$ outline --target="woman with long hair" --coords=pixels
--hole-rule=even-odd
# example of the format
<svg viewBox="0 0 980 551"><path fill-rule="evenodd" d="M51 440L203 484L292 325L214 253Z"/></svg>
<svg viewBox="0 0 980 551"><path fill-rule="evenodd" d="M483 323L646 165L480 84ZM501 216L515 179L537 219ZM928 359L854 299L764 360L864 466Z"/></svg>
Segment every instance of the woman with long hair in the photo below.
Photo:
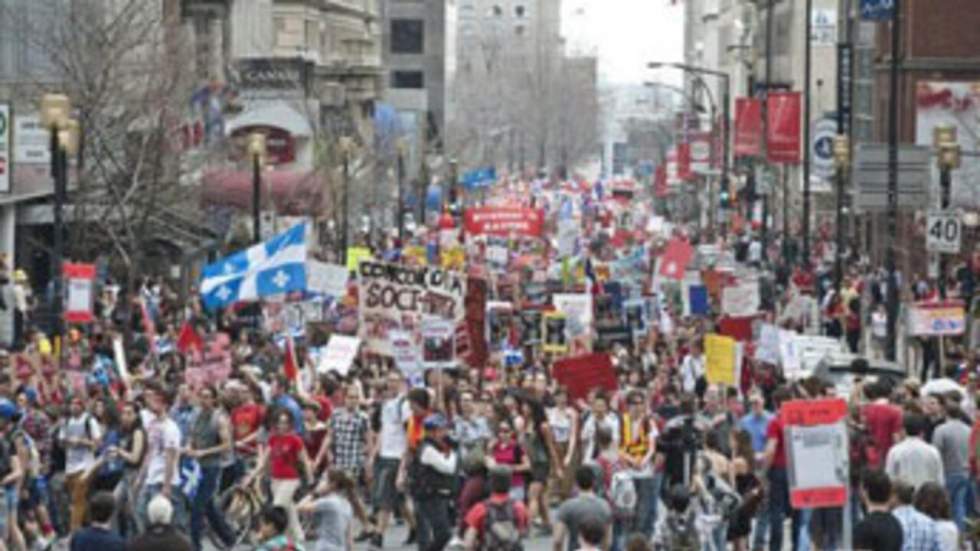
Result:
<svg viewBox="0 0 980 551"><path fill-rule="evenodd" d="M552 484L552 494L556 490L559 497L563 500L571 497L572 485L572 478L569 474L575 472L579 462L577 462L579 417L577 410L569 404L567 388L559 387L553 394L554 406L547 410L548 420L558 457L564 476L558 475L558 469L553 470L554 478Z"/></svg>
<svg viewBox="0 0 980 551"><path fill-rule="evenodd" d="M103 435L96 454L97 462L91 467L91 491L105 491L112 492L123 477L123 464L121 460L110 456L107 450L120 446L120 418L114 405L107 402L105 398L97 398L92 403L91 415L103 429Z"/></svg>
<svg viewBox="0 0 980 551"><path fill-rule="evenodd" d="M917 489L913 504L915 509L934 520L939 534L942 551L957 551L959 547L959 531L952 519L952 512L949 497L944 487L934 482L927 482Z"/></svg>
<svg viewBox="0 0 980 551"><path fill-rule="evenodd" d="M755 462L755 457L750 433L743 429L730 432L730 448L732 452L729 473L729 483L742 498L742 502L729 523L727 534L727 540L733 544L736 551L744 551L747 547L747 539L751 531L751 523L762 500L763 490L754 472Z"/></svg>
<svg viewBox="0 0 980 551"><path fill-rule="evenodd" d="M357 499L355 483L351 477L340 469L331 469L326 479L318 485L313 494L306 496L296 507L298 514L316 514L316 520L313 524L317 529L315 549L319 551L352 551L354 542L353 531L353 503Z"/></svg>
<svg viewBox="0 0 980 551"><path fill-rule="evenodd" d="M510 498L516 501L523 501L525 497L525 479L531 468L531 463L527 453L518 439L514 427L509 420L504 419L498 423L495 437L488 443L487 466L490 471L498 466L506 466L512 470L512 483L510 493Z"/></svg>
<svg viewBox="0 0 980 551"><path fill-rule="evenodd" d="M555 447L552 430L548 422L544 407L537 401L529 398L522 401L521 410L527 422L525 430L522 436L524 447L528 452L531 465L528 493L529 519L536 524L544 534L550 534L552 530L548 512L547 493L547 482L553 470L559 479L563 473L562 464ZM536 516L539 520L535 521Z"/></svg>

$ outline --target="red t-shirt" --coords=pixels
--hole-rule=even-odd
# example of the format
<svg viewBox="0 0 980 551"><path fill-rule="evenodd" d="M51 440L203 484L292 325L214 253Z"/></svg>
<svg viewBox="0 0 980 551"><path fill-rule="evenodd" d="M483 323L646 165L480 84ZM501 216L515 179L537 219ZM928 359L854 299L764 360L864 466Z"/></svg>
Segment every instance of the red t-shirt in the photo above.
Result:
<svg viewBox="0 0 980 551"><path fill-rule="evenodd" d="M487 511L486 504L482 501L471 507L464 520L465 527L475 529L478 534L478 539L482 541L484 526L484 521L487 515ZM526 507L522 501L511 501L514 508L514 519L516 522L518 530L523 533L527 530L528 522L528 517ZM505 494L493 494L488 500L494 504L500 504L508 501L509 497Z"/></svg>
<svg viewBox="0 0 980 551"><path fill-rule="evenodd" d="M326 395L318 395L314 397L314 399L320 407L317 417L318 421L324 422L328 421L332 413L333 409L331 400Z"/></svg>
<svg viewBox="0 0 980 551"><path fill-rule="evenodd" d="M270 436L268 441L269 449L269 464L271 479L296 479L300 478L299 470L300 454L304 447L303 441L296 433L286 433L288 434Z"/></svg>
<svg viewBox="0 0 980 551"><path fill-rule="evenodd" d="M869 456L869 468L879 468L883 465L888 452L894 443L894 436L903 426L902 410L897 406L886 403L872 403L865 406L862 412L867 429L872 438L876 454Z"/></svg>
<svg viewBox="0 0 980 551"><path fill-rule="evenodd" d="M766 430L766 436L767 440L774 439L776 440L775 452L771 466L777 468L787 468L787 461L784 443L784 427L779 416L775 415L770 422Z"/></svg>
<svg viewBox="0 0 980 551"><path fill-rule="evenodd" d="M243 440L251 435L259 429L262 423L264 416L264 408L260 405L252 403L253 404L244 404L234 409L231 414L231 422L233 429L234 440L239 441ZM251 444L237 448L240 452L251 455L255 453L258 445L254 442Z"/></svg>

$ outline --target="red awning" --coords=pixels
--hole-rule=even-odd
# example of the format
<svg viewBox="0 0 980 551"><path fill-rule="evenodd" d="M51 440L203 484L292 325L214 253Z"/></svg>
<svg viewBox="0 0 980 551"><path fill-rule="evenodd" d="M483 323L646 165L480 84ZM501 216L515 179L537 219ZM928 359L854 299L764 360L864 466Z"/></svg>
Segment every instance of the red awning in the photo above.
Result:
<svg viewBox="0 0 980 551"><path fill-rule="evenodd" d="M266 170L262 172L262 203L267 209L271 201L278 215L317 215L325 208L324 199L324 184L313 171ZM251 171L229 170L217 170L204 173L202 200L207 204L229 206L245 210L252 209L253 177Z"/></svg>

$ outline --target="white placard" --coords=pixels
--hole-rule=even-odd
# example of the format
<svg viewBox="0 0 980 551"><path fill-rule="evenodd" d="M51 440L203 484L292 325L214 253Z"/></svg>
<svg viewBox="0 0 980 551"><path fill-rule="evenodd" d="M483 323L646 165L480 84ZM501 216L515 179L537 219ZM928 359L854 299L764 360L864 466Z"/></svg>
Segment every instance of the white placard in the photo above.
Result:
<svg viewBox="0 0 980 551"><path fill-rule="evenodd" d="M316 261L317 260L307 260L307 286L310 291L320 292L333 297L341 297L346 294L349 276L349 272L344 266Z"/></svg>
<svg viewBox="0 0 980 551"><path fill-rule="evenodd" d="M418 350L410 333L403 331L393 331L389 333L389 341L393 359L397 368L408 378L409 378L422 371Z"/></svg>
<svg viewBox="0 0 980 551"><path fill-rule="evenodd" d="M68 278L67 282L68 288L66 312L92 312L93 298L93 280L86 278Z"/></svg>
<svg viewBox="0 0 980 551"><path fill-rule="evenodd" d="M552 298L556 311L565 315L567 320L567 332L570 337L574 338L588 334L591 330L593 321L593 316L592 295L588 294L555 294Z"/></svg>
<svg viewBox="0 0 980 551"><path fill-rule="evenodd" d="M562 258L574 255L576 242L581 232L581 224L577 219L571 218L559 220L558 224L557 241L558 257Z"/></svg>
<svg viewBox="0 0 980 551"><path fill-rule="evenodd" d="M792 459L790 466L794 483L793 490L805 490L846 486L848 482L848 442L847 430L842 422L828 425L794 426L788 428L789 455Z"/></svg>
<svg viewBox="0 0 980 551"><path fill-rule="evenodd" d="M744 317L753 315L757 313L760 303L760 298L758 281L754 280L743 281L734 286L724 287L722 294L722 312L730 316L739 317Z"/></svg>
<svg viewBox="0 0 980 551"><path fill-rule="evenodd" d="M780 359L780 331L775 325L769 324L763 324L760 328L760 334L757 346L755 352L755 360L777 365Z"/></svg>
<svg viewBox="0 0 980 551"><path fill-rule="evenodd" d="M357 353L361 342L359 338L335 334L330 337L329 342L321 354L318 369L319 372L325 372L334 371L343 376L346 376Z"/></svg>

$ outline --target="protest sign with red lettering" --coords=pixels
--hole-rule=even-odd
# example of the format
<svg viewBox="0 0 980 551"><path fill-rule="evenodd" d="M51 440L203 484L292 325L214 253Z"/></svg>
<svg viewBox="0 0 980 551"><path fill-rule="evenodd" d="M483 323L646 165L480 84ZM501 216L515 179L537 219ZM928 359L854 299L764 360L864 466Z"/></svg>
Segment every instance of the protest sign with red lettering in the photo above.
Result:
<svg viewBox="0 0 980 551"><path fill-rule="evenodd" d="M785 432L785 445L789 470L790 500L794 508L840 507L847 501L849 474L848 432L844 422L848 413L847 402L843 399L824 399L790 401L783 404L779 413Z"/></svg>
<svg viewBox="0 0 980 551"><path fill-rule="evenodd" d="M227 333L216 333L206 337L206 345L203 351L196 351L188 356L188 363L185 372L185 382L192 387L198 388L206 384L221 384L231 375L232 367L231 340Z"/></svg>
<svg viewBox="0 0 980 551"><path fill-rule="evenodd" d="M618 385L614 369L609 354L596 353L562 359L555 362L554 367L554 375L559 384L567 388L570 399L575 400L585 398L592 389L599 388L612 392L618 390Z"/></svg>
<svg viewBox="0 0 980 551"><path fill-rule="evenodd" d="M94 283L96 269L94 264L82 264L64 263L63 268L63 273L66 281L67 297L64 316L65 320L71 323L88 323L93 321Z"/></svg>
<svg viewBox="0 0 980 551"><path fill-rule="evenodd" d="M467 208L464 214L464 224L465 232L470 235L487 235L506 236L516 235L530 237L540 237L542 233L544 217L544 210L521 207L501 206L488 206Z"/></svg>

